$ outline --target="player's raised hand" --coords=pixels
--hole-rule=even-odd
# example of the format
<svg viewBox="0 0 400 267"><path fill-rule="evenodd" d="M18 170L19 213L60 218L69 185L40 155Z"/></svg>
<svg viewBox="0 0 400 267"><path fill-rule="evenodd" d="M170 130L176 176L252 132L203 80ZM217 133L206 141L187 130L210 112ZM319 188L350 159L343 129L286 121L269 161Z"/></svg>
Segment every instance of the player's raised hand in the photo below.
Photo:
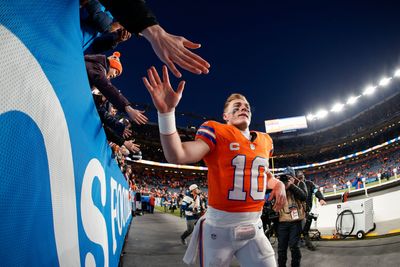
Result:
<svg viewBox="0 0 400 267"><path fill-rule="evenodd" d="M152 98L154 104L157 110L161 113L165 113L173 111L178 104L182 96L185 84L185 80L180 82L176 91L172 87L169 80L168 71L167 67L164 65L162 69L163 75L162 80L154 66L147 70L148 77L143 77L143 82L150 94Z"/></svg>

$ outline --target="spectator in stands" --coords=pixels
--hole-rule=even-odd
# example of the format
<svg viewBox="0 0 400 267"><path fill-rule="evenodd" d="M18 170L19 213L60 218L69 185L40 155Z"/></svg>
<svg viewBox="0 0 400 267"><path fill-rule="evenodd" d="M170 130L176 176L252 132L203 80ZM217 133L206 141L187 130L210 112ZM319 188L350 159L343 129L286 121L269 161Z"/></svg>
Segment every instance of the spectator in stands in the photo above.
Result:
<svg viewBox="0 0 400 267"><path fill-rule="evenodd" d="M186 221L187 229L181 236L181 241L183 245L186 245L186 238L193 232L195 224L200 217L201 207L199 194L200 192L197 185L196 184L192 184L189 188L190 194L184 197L182 205L185 212Z"/></svg>
<svg viewBox="0 0 400 267"><path fill-rule="evenodd" d="M83 35L83 48L86 54L95 54L102 53L108 50L115 49L118 44L129 39L132 35L118 23L113 21L113 18L109 12L106 12L104 7L96 0L81 0L80 11L80 16L81 28Z"/></svg>
<svg viewBox="0 0 400 267"><path fill-rule="evenodd" d="M93 41L99 34L104 33L111 30L112 25L113 21L113 17L109 13L105 12L104 7L96 0L80 0L80 19L81 29L84 35L84 39L83 48L87 49Z"/></svg>
<svg viewBox="0 0 400 267"><path fill-rule="evenodd" d="M125 124L119 121L112 113L108 111L106 103L108 103L98 89L95 89L92 91L96 106L101 121L108 141L112 142L121 147L123 146L136 155L140 152L140 145L136 144L133 140L128 140L132 136L132 132L130 129L131 124Z"/></svg>
<svg viewBox="0 0 400 267"><path fill-rule="evenodd" d="M181 74L175 66L175 64L186 70L196 74L207 74L209 71L210 64L199 56L188 49L199 49L201 45L192 42L181 36L176 36L168 33L159 25L155 17L147 6L143 0L118 1L106 0L100 0L101 3L107 8L117 21L131 33L138 35L143 35L150 43L154 51L161 61L165 63L174 75L179 78L182 76Z"/></svg>
<svg viewBox="0 0 400 267"><path fill-rule="evenodd" d="M144 112L132 108L129 102L119 91L111 82L110 80L122 74L122 66L120 60L120 52L114 52L113 55L107 58L103 55L85 55L85 62L90 85L92 90L96 88L118 109L126 112L131 119L138 124L143 124L147 123L147 117L143 114Z"/></svg>
<svg viewBox="0 0 400 267"><path fill-rule="evenodd" d="M304 225L302 231L305 242L306 245L309 250L314 251L316 248L312 243L309 236L309 232L311 225L312 221L314 217L310 212L311 212L313 204L313 195L315 194L316 197L321 205L326 205L325 199L323 195L318 188L312 181L308 180L306 180L303 171L298 171L297 174L297 178L305 183L307 191L306 206L305 213L305 217L303 221Z"/></svg>

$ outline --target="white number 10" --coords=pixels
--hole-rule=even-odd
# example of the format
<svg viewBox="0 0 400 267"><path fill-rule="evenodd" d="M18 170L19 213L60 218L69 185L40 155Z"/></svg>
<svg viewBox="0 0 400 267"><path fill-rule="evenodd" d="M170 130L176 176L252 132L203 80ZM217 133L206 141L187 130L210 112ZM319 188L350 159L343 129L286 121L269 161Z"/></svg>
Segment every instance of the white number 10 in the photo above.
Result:
<svg viewBox="0 0 400 267"><path fill-rule="evenodd" d="M255 157L252 163L250 177L250 195L253 200L263 200L265 196L266 184L266 170L268 166L268 159L260 157ZM229 191L229 199L234 200L238 200L245 201L247 192L244 189L244 171L246 163L246 155L238 155L232 159L232 164L235 168L234 177L234 189ZM258 191L259 186L258 183L258 178L260 175L260 167L263 167L263 170L261 174L263 178L263 182L262 191Z"/></svg>

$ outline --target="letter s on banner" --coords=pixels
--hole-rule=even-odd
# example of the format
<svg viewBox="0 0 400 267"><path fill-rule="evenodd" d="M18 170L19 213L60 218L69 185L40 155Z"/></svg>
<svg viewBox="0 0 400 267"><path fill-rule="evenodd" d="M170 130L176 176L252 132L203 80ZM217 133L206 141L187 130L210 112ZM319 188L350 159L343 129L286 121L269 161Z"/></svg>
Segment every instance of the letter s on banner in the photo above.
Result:
<svg viewBox="0 0 400 267"><path fill-rule="evenodd" d="M114 203L114 197L116 196L117 192L117 187L118 185L116 181L112 176L110 180L111 200L111 206L110 204L111 212L111 220L112 232L113 254L117 253L116 252L117 247L117 243L115 235L115 221L117 218L118 201L118 197L116 197L117 199L116 203Z"/></svg>
<svg viewBox="0 0 400 267"><path fill-rule="evenodd" d="M89 239L102 247L104 256L104 266L109 267L109 255L108 246L107 227L106 222L100 210L96 206L92 198L92 185L95 177L100 180L101 200L102 207L105 207L106 203L106 179L104 170L99 160L93 158L88 164L84 174L81 193L81 214L83 227ZM94 256L89 252L86 256L85 262L93 262L89 259Z"/></svg>

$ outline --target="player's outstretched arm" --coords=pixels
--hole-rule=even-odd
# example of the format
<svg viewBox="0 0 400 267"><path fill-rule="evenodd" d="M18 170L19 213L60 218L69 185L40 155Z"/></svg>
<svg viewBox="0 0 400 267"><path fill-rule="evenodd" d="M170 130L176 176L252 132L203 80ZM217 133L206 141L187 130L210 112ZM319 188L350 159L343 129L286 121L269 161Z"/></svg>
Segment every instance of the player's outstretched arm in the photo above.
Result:
<svg viewBox="0 0 400 267"><path fill-rule="evenodd" d="M151 96L153 103L158 111L158 115L160 132L161 142L165 156L168 162L179 164L192 163L200 161L210 150L208 146L204 141L200 140L182 143L176 129L174 112L176 107L181 99L185 84L184 80L180 82L176 91L171 86L169 79L167 67L164 64L162 71L163 73L162 80L154 66L147 70L147 77L143 77L143 81Z"/></svg>

